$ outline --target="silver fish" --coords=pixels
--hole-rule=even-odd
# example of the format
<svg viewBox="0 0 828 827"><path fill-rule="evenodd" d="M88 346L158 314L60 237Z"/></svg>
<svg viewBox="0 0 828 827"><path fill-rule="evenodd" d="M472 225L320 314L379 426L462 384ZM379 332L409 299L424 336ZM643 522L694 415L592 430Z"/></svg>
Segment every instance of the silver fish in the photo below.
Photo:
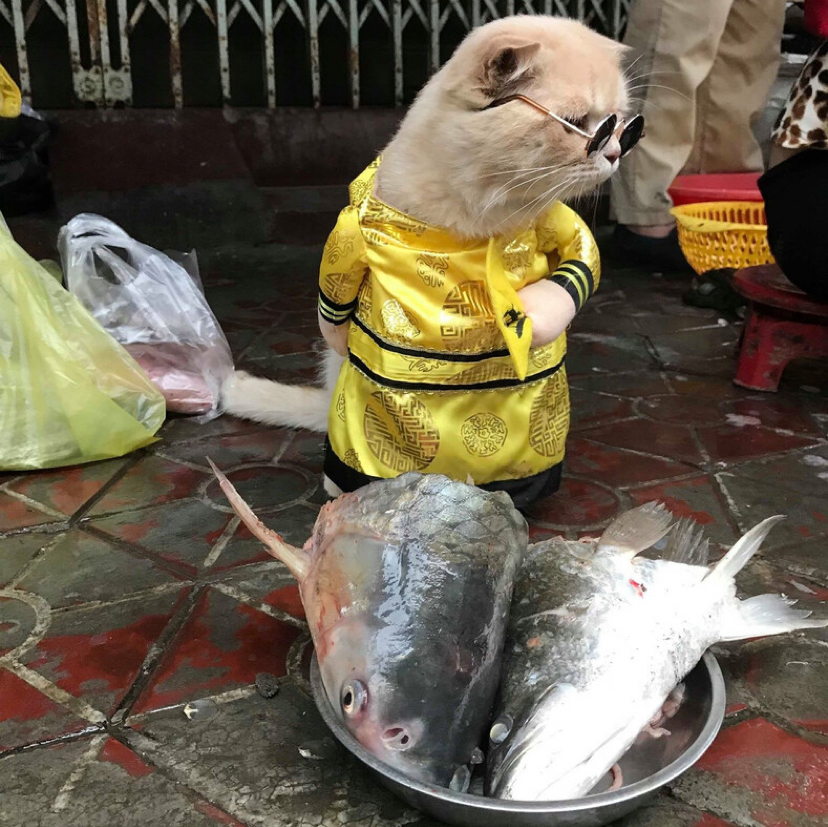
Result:
<svg viewBox="0 0 828 827"><path fill-rule="evenodd" d="M409 473L392 480L375 482L324 505L304 549L293 548L261 523L223 475L214 467L227 498L244 523L297 578L326 693L343 724L363 746L384 762L419 780L465 790L488 724L499 679L503 644L514 582L527 546L527 524L505 493L491 494L441 476Z"/></svg>
<svg viewBox="0 0 828 827"><path fill-rule="evenodd" d="M783 633L802 628L827 626L828 620L807 620L809 612L791 609L791 602L780 595L767 594L742 601L736 598L735 575L754 554L779 516L763 521L742 537L715 567L707 568L707 544L689 521L673 526L671 516L662 506L652 503L622 514L597 541L548 540L531 547L517 583L508 627L503 679L490 736L487 782L489 794L505 799L554 801L587 795L657 716L674 688L698 662L706 649L716 642ZM673 528L660 559L645 559L637 555L661 540Z"/></svg>

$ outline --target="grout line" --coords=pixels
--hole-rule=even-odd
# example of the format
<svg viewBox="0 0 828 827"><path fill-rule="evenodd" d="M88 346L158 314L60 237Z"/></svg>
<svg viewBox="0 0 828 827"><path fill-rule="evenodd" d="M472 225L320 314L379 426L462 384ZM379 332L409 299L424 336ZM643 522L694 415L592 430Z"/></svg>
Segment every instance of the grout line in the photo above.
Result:
<svg viewBox="0 0 828 827"><path fill-rule="evenodd" d="M42 503L16 491L7 489L3 492L8 496L19 501L33 509L39 512L59 519L63 521L70 520L69 516L58 511Z"/></svg>
<svg viewBox="0 0 828 827"><path fill-rule="evenodd" d="M205 586L196 584L175 611L158 638L150 647L139 671L138 676L126 693L112 716L113 723L118 724L122 723L128 716L131 709L149 684L153 676L162 663L168 646L173 642L189 620L201 596L206 590Z"/></svg>
<svg viewBox="0 0 828 827"><path fill-rule="evenodd" d="M5 750L0 750L0 761L5 758L45 747L51 747L66 743L71 743L75 741L83 740L90 735L104 731L104 725L92 725L77 731L60 736L18 746Z"/></svg>
<svg viewBox="0 0 828 827"><path fill-rule="evenodd" d="M297 618L262 601L257 600L241 590L235 587L222 582L211 582L211 587L231 598L246 605L250 606L282 622L304 631L308 628L306 622Z"/></svg>
<svg viewBox="0 0 828 827"><path fill-rule="evenodd" d="M177 581L163 584L109 600L93 600L82 603L52 609L52 614L64 614L124 604L137 600L142 600L174 591L179 591L190 584L186 581Z"/></svg>
<svg viewBox="0 0 828 827"><path fill-rule="evenodd" d="M70 524L75 524L80 520L134 467L147 455L145 450L139 450L133 455L127 458L118 470L105 482L103 486L84 503L80 506L70 518Z"/></svg>
<svg viewBox="0 0 828 827"><path fill-rule="evenodd" d="M218 705L223 705L247 698L257 694L256 684L250 684L213 695L202 696L197 698L191 698L185 701L149 710L129 716L125 719L124 726L132 728L134 724L143 722L157 715L177 710L183 710L190 703L197 701L210 701Z"/></svg>
<svg viewBox="0 0 828 827"><path fill-rule="evenodd" d="M210 568L219 558L232 539L242 520L238 516L234 516L230 520L221 535L210 550L203 562L202 566L206 569Z"/></svg>
<svg viewBox="0 0 828 827"><path fill-rule="evenodd" d="M105 724L106 716L83 700L67 692L40 674L17 661L6 660L1 663L7 670L41 692L54 702L67 708L75 715L93 724Z"/></svg>
<svg viewBox="0 0 828 827"><path fill-rule="evenodd" d="M61 788L52 805L51 809L53 813L58 813L66 809L71 794L85 773L89 765L94 761L102 743L106 740L107 735L99 735L92 738L88 748L78 760L73 770Z"/></svg>
<svg viewBox="0 0 828 827"><path fill-rule="evenodd" d="M37 552L17 573L8 583L6 588L17 589L20 583L61 540L66 537L68 532L64 531L52 536L49 540L45 542Z"/></svg>
<svg viewBox="0 0 828 827"><path fill-rule="evenodd" d="M100 529L92 523L82 523L77 527L82 531L94 537L117 547L135 556L146 559L168 573L172 574L187 582L195 582L197 573L187 569L185 565L176 563L168 560L157 553L136 544L135 545L115 535L111 535Z"/></svg>

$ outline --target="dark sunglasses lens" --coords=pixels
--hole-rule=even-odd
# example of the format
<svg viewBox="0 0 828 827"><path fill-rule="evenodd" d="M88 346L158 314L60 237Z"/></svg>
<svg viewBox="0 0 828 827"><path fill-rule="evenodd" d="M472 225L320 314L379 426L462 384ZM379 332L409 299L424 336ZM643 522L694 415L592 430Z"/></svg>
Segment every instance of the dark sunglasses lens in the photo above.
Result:
<svg viewBox="0 0 828 827"><path fill-rule="evenodd" d="M617 118L615 115L611 115L599 124L595 134L588 146L587 151L588 156L591 156L602 150L607 144L616 128Z"/></svg>
<svg viewBox="0 0 828 827"><path fill-rule="evenodd" d="M625 127L619 139L621 150L621 156L623 157L631 151L643 136L644 120L640 115L633 118Z"/></svg>

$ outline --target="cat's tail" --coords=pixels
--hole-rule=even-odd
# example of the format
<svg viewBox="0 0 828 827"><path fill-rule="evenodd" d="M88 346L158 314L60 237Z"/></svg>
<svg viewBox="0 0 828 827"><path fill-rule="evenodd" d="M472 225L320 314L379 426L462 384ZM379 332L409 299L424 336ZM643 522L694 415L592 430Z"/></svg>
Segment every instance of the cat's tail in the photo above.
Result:
<svg viewBox="0 0 828 827"><path fill-rule="evenodd" d="M344 359L328 348L323 357L321 372L321 386L307 386L291 385L252 376L242 371L235 371L222 386L222 406L224 411L239 417L273 425L307 429L326 433L328 415L338 374Z"/></svg>

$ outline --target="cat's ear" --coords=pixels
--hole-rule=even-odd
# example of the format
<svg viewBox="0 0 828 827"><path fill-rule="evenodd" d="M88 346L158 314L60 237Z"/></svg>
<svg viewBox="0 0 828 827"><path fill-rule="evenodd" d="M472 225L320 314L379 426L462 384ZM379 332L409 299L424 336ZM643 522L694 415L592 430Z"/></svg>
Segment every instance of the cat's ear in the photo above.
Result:
<svg viewBox="0 0 828 827"><path fill-rule="evenodd" d="M476 79L476 87L488 97L493 98L511 91L524 80L528 80L532 76L536 56L541 47L539 43L511 38L507 40L499 40L490 42L479 67Z"/></svg>

